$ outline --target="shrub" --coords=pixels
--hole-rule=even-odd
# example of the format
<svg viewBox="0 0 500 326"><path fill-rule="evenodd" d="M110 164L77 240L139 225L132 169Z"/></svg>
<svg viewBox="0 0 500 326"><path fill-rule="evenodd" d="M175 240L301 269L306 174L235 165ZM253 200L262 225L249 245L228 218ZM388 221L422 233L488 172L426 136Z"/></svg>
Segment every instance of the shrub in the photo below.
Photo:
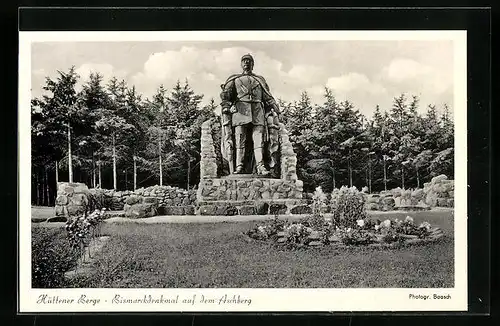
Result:
<svg viewBox="0 0 500 326"><path fill-rule="evenodd" d="M355 227L357 220L362 220L366 219L365 202L365 198L364 194L358 191L356 187L349 188L344 186L339 189L334 189L331 195L330 206L331 204L332 219L334 224L346 227Z"/></svg>
<svg viewBox="0 0 500 326"><path fill-rule="evenodd" d="M299 223L303 224L305 226L310 227L317 230L320 230L328 226L328 222L327 221L322 214L318 212L316 213L311 215L303 218L299 220Z"/></svg>
<svg viewBox="0 0 500 326"><path fill-rule="evenodd" d="M67 240L63 230L58 228L33 227L32 234L32 253L31 257L32 263L32 288L48 288L61 287L64 283L64 273L75 265L79 257L79 253L71 249L67 244Z"/></svg>
<svg viewBox="0 0 500 326"><path fill-rule="evenodd" d="M321 186L318 186L313 194L312 201L313 199L312 207L313 213L316 214L321 214L322 209L328 206L327 205L328 200L326 195L322 190Z"/></svg>

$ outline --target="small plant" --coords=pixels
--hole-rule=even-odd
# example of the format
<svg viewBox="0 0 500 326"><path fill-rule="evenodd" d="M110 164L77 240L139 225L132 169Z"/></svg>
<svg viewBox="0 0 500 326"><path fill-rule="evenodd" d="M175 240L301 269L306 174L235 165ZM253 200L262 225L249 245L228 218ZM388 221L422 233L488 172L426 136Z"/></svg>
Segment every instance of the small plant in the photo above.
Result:
<svg viewBox="0 0 500 326"><path fill-rule="evenodd" d="M373 242L375 237L370 233L365 230L359 228L355 229L351 228L345 229L340 229L340 238L343 244L350 245L365 245L369 244Z"/></svg>
<svg viewBox="0 0 500 326"><path fill-rule="evenodd" d="M84 259L85 255L83 255L85 248L88 248L92 240L93 240L97 237L101 236L101 223L106 217L106 208L102 208L101 210L96 209L96 210L88 216L86 212L83 216L69 218L66 223L65 228L70 245L72 249L76 250L79 255L82 255L82 259ZM89 250L89 256L91 254Z"/></svg>
<svg viewBox="0 0 500 326"><path fill-rule="evenodd" d="M317 212L309 216L302 218L299 222L304 225L312 228L318 230L322 229L329 225L329 223L321 213Z"/></svg>
<svg viewBox="0 0 500 326"><path fill-rule="evenodd" d="M312 199L313 201L312 206L313 214L321 214L322 210L327 207L327 204L328 200L326 194L321 190L323 189L319 186L318 186L313 194L313 198Z"/></svg>
<svg viewBox="0 0 500 326"><path fill-rule="evenodd" d="M344 186L339 189L335 189L332 191L330 203L331 210L334 223L346 227L355 227L358 220L362 220L366 219L365 202L365 198L364 194L358 191L356 187L349 188Z"/></svg>

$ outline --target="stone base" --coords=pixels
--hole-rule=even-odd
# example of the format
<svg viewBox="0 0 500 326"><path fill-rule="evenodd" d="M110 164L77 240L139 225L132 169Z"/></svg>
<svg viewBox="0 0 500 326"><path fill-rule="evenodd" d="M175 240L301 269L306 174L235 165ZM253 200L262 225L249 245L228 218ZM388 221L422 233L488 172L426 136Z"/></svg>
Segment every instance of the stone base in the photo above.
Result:
<svg viewBox="0 0 500 326"><path fill-rule="evenodd" d="M299 180L290 180L267 178L257 178L246 175L244 177L234 176L222 178L210 178L200 179L199 188L197 192L197 199L198 203L204 202L221 201L251 201L266 200L303 199L303 182Z"/></svg>
<svg viewBox="0 0 500 326"><path fill-rule="evenodd" d="M304 214L310 212L310 207L308 210L307 200L301 199L285 199L281 200L267 200L245 201L220 201L200 202L195 212L196 215L219 216L250 215L277 215Z"/></svg>
<svg viewBox="0 0 500 326"><path fill-rule="evenodd" d="M196 211L196 215L243 215L290 214L293 207L307 204L307 200L302 197L303 183L299 180L289 180L258 177L251 174L244 175L232 175L221 178L206 178L200 180L199 188L197 194L198 207Z"/></svg>
<svg viewBox="0 0 500 326"><path fill-rule="evenodd" d="M233 180L242 179L269 179L269 176L267 176L256 174L229 174L231 175L223 176L222 175L221 179L229 179Z"/></svg>

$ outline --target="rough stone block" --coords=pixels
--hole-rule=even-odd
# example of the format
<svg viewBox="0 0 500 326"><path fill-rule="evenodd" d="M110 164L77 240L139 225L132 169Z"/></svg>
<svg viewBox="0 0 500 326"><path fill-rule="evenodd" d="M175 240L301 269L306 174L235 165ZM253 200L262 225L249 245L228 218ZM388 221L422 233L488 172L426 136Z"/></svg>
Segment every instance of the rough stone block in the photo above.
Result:
<svg viewBox="0 0 500 326"><path fill-rule="evenodd" d="M454 198L448 198L447 201L447 207L449 207L453 208L454 206Z"/></svg>
<svg viewBox="0 0 500 326"><path fill-rule="evenodd" d="M229 205L218 205L216 206L215 215L222 216L233 216L238 214L238 210L235 206Z"/></svg>
<svg viewBox="0 0 500 326"><path fill-rule="evenodd" d="M379 205L376 203L368 203L365 205L366 209L367 210L379 210Z"/></svg>
<svg viewBox="0 0 500 326"><path fill-rule="evenodd" d="M195 207L191 205L189 206L185 206L184 209L184 215L194 215L195 213Z"/></svg>
<svg viewBox="0 0 500 326"><path fill-rule="evenodd" d="M158 203L158 199L155 197L144 197L142 201L142 203L149 204L153 204L157 205Z"/></svg>
<svg viewBox="0 0 500 326"><path fill-rule="evenodd" d="M270 205L269 209L269 213L273 215L281 215L286 214L287 210L287 206L284 204L280 204L274 203Z"/></svg>
<svg viewBox="0 0 500 326"><path fill-rule="evenodd" d="M290 214L310 214L312 213L312 209L310 206L306 205L300 205L292 208L290 212L292 213Z"/></svg>
<svg viewBox="0 0 500 326"><path fill-rule="evenodd" d="M446 175L443 174L432 178L431 181L432 184L434 184L444 180L447 180L448 179Z"/></svg>
<svg viewBox="0 0 500 326"><path fill-rule="evenodd" d="M270 199L271 197L271 195L269 191L263 191L261 195L263 199Z"/></svg>
<svg viewBox="0 0 500 326"><path fill-rule="evenodd" d="M163 214L161 215L185 215L185 211L183 206L164 206L163 209Z"/></svg>
<svg viewBox="0 0 500 326"><path fill-rule="evenodd" d="M130 206L128 210L125 211L125 217L130 218L143 218L152 217L156 215L157 215L157 209L155 205L151 203L145 203L141 204L137 204Z"/></svg>
<svg viewBox="0 0 500 326"><path fill-rule="evenodd" d="M252 184L253 184L254 187L259 188L263 186L263 182L261 180L255 179L257 180L254 180Z"/></svg>
<svg viewBox="0 0 500 326"><path fill-rule="evenodd" d="M446 198L437 198L437 206L440 207L448 207L448 199Z"/></svg>
<svg viewBox="0 0 500 326"><path fill-rule="evenodd" d="M57 205L55 208L55 215L58 216L68 216L67 206L61 206Z"/></svg>
<svg viewBox="0 0 500 326"><path fill-rule="evenodd" d="M59 195L58 197L57 195L56 201L56 205L67 205L68 203L68 197L65 195Z"/></svg>
<svg viewBox="0 0 500 326"><path fill-rule="evenodd" d="M69 197L69 205L76 206L83 206L87 205L89 200L88 199L87 195L86 195L82 193L76 193L72 195L74 196Z"/></svg>
<svg viewBox="0 0 500 326"><path fill-rule="evenodd" d="M70 186L66 186L63 188L63 192L68 195L72 195L74 192L74 188Z"/></svg>
<svg viewBox="0 0 500 326"><path fill-rule="evenodd" d="M394 207L396 203L396 202L395 198L387 196L382 199L382 204L387 206ZM403 200L401 198L399 201L401 205L403 201Z"/></svg>
<svg viewBox="0 0 500 326"><path fill-rule="evenodd" d="M257 215L264 215L268 214L269 210L269 204L264 202L256 202L255 205L255 210Z"/></svg>
<svg viewBox="0 0 500 326"><path fill-rule="evenodd" d="M256 210L254 206L242 206L238 208L239 215L254 215L256 214Z"/></svg>

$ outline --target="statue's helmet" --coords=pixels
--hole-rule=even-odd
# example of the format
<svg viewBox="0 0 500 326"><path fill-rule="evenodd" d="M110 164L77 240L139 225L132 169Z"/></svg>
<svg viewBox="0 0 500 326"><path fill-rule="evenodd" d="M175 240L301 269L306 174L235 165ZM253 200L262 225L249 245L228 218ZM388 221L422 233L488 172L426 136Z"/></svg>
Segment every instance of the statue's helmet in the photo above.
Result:
<svg viewBox="0 0 500 326"><path fill-rule="evenodd" d="M241 61L246 60L244 59L248 59L250 60L252 64L254 64L254 60L253 58L250 54L246 54L242 56Z"/></svg>

